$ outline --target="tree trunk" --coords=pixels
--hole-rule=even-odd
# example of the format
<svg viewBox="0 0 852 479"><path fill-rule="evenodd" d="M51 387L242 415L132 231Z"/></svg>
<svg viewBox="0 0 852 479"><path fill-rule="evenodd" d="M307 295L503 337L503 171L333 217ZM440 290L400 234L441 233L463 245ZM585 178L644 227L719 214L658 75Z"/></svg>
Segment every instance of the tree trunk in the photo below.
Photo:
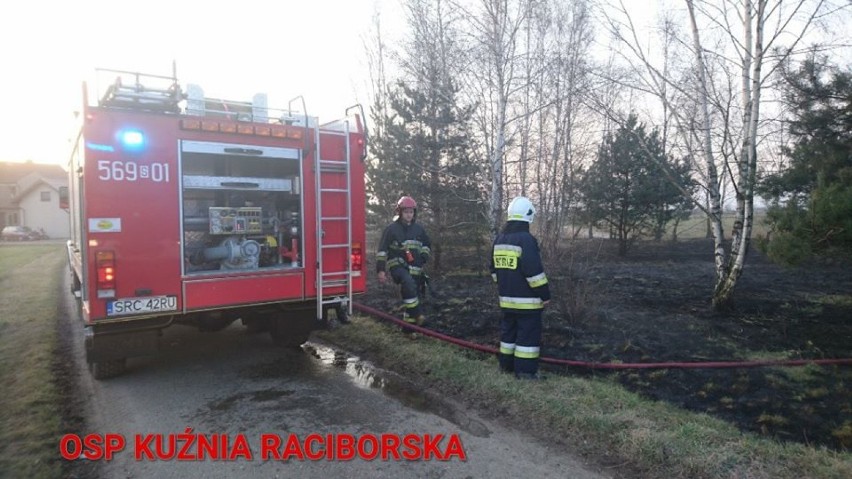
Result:
<svg viewBox="0 0 852 479"><path fill-rule="evenodd" d="M502 210L503 198L503 159L505 140L505 100L501 98L498 104L498 117L496 122L494 147L491 162L492 167L491 210L491 226L492 236L496 238L503 218Z"/></svg>
<svg viewBox="0 0 852 479"><path fill-rule="evenodd" d="M714 242L714 262L717 287L713 297L713 304L716 305L720 285L725 282L726 274L725 252L723 242L721 199L718 187L718 175L712 148L711 129L711 120L709 111L710 95L708 90L703 50L694 11L693 0L686 0L693 36L693 46L696 57L701 98L699 100L701 106L702 134L703 153L708 175L707 190L710 204L709 215L710 225Z"/></svg>
<svg viewBox="0 0 852 479"><path fill-rule="evenodd" d="M763 58L763 37L764 15L767 0L757 0L757 12L753 10L752 0L744 0L745 9L743 17L744 27L743 97L744 109L742 144L738 166L737 214L732 232L732 242L730 255L722 277L718 277L713 299L713 306L717 309L725 309L733 304L732 297L734 289L743 269L749 248L753 224L754 185L756 176L757 158L756 142L761 88L760 84ZM753 25L756 31L752 40L752 29Z"/></svg>

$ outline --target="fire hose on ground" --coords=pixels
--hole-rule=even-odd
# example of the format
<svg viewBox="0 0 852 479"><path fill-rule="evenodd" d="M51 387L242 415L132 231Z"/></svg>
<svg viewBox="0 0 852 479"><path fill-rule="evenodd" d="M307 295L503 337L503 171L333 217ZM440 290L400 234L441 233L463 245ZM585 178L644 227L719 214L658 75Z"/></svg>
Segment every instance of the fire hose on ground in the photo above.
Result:
<svg viewBox="0 0 852 479"><path fill-rule="evenodd" d="M784 367L813 365L852 365L852 358L826 359L768 360L740 361L677 362L631 363L602 363L546 357L541 357L540 361L548 364L596 369L711 369L767 367L771 366ZM449 336L418 325L405 322L391 315L371 307L358 303L353 303L353 308L367 314L396 324L402 327L418 333L467 348L496 355L499 351L495 348Z"/></svg>

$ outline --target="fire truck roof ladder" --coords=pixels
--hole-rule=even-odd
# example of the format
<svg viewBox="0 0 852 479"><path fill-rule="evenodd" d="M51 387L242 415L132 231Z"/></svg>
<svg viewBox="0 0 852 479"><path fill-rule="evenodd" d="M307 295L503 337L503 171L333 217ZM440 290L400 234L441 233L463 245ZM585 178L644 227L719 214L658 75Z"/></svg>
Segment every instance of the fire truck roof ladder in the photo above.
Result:
<svg viewBox="0 0 852 479"><path fill-rule="evenodd" d="M108 74L115 76L100 100L100 106L150 111L180 113L180 103L184 97L174 72L172 77L116 70L98 69L98 75Z"/></svg>
<svg viewBox="0 0 852 479"><path fill-rule="evenodd" d="M349 119L343 122L343 133L345 140L345 156L343 161L322 159L319 137L320 128L316 128L316 153L314 157L314 166L317 196L316 214L317 236L316 246L317 250L317 280L318 284L317 319L322 320L324 304L340 304L348 309L348 313L352 314L353 287L352 282L352 229L350 148ZM334 271L327 269L323 257L323 252L334 249L346 251L345 271ZM331 224L343 225L346 232L346 240L344 244L324 243L324 229ZM329 216L324 212L323 203L326 198L341 198L345 204L345 214L341 216ZM324 182L341 175L344 177L345 188L334 188L327 186ZM337 288L346 286L346 296L337 295L326 298L326 289Z"/></svg>

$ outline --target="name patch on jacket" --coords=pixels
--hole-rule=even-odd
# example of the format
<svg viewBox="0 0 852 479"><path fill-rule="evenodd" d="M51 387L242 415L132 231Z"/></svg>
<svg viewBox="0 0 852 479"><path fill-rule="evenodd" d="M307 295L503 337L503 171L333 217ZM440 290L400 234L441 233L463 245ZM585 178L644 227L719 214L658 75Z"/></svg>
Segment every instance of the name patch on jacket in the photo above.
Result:
<svg viewBox="0 0 852 479"><path fill-rule="evenodd" d="M522 250L519 246L511 245L495 245L493 256L494 267L497 269L508 269L515 270L518 266L518 261L521 255Z"/></svg>

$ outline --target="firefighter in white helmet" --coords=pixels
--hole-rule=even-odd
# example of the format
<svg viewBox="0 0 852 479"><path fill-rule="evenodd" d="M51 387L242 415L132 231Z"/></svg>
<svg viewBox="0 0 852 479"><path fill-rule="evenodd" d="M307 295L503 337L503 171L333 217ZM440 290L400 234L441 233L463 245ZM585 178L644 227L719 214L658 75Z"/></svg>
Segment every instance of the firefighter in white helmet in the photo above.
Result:
<svg viewBox="0 0 852 479"><path fill-rule="evenodd" d="M498 358L501 371L514 374L518 379L544 379L538 373L541 342L543 309L550 299L548 280L544 271L537 240L530 234L529 227L535 217L535 208L527 197L515 197L509 205L507 223L494 242L492 250L492 277L498 285L499 302L503 315L501 322L501 334Z"/></svg>
<svg viewBox="0 0 852 479"><path fill-rule="evenodd" d="M377 252L377 270L379 282L386 283L388 271L394 282L400 286L404 309L403 320L409 323L423 324L425 318L421 311L419 294L421 283L426 280L423 268L431 255L430 240L424 228L416 222L417 205L414 199L409 196L402 196L397 202L395 220L384 230Z"/></svg>

